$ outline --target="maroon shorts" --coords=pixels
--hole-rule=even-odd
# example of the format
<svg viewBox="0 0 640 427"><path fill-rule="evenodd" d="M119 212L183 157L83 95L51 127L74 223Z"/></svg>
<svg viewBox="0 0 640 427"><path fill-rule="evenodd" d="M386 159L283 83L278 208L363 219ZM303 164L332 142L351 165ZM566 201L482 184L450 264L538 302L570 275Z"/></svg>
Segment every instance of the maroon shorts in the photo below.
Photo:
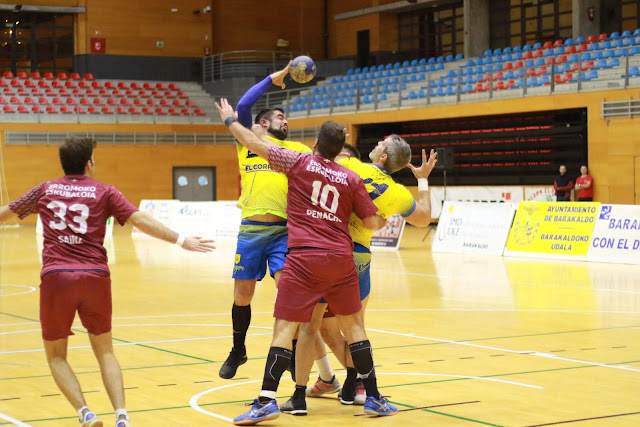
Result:
<svg viewBox="0 0 640 427"><path fill-rule="evenodd" d="M92 271L65 271L46 274L41 280L40 291L40 317L43 339L49 341L61 339L73 334L71 328L77 311L83 325L91 334L98 335L111 331L112 304L110 276L106 272Z"/></svg>
<svg viewBox="0 0 640 427"><path fill-rule="evenodd" d="M357 313L361 310L358 276L355 266L352 253L343 254L335 253L330 253L325 250L313 249L301 249L292 251L288 254L282 274L279 280L274 313L274 318L295 322L310 322L315 305L323 298L328 302L335 314L340 315L349 315Z"/></svg>

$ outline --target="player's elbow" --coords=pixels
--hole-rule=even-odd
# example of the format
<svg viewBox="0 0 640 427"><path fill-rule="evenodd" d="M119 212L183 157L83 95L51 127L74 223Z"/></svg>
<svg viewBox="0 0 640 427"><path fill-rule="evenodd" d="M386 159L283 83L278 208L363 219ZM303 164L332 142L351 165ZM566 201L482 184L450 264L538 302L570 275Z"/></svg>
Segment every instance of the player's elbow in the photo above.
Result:
<svg viewBox="0 0 640 427"><path fill-rule="evenodd" d="M386 220L377 215L376 215L369 217L365 218L362 220L365 227L374 231L378 230L384 227L386 223Z"/></svg>
<svg viewBox="0 0 640 427"><path fill-rule="evenodd" d="M432 219L430 210L424 209L416 209L411 215L405 218L408 223L414 226L422 228L430 225Z"/></svg>

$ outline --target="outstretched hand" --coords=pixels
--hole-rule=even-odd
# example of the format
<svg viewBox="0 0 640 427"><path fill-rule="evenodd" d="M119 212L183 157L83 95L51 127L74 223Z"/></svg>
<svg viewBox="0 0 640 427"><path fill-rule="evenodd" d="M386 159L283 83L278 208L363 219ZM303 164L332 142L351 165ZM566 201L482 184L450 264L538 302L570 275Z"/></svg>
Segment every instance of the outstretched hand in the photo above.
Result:
<svg viewBox="0 0 640 427"><path fill-rule="evenodd" d="M292 61L290 61L287 66L283 69L279 71L272 73L270 76L273 84L285 89L286 85L285 86L284 80L285 76L290 73L289 72L291 67Z"/></svg>
<svg viewBox="0 0 640 427"><path fill-rule="evenodd" d="M233 118L238 119L238 114L228 102L226 98L221 98L220 105L216 102L215 105L219 112L223 122L228 118Z"/></svg>
<svg viewBox="0 0 640 427"><path fill-rule="evenodd" d="M437 154L433 148L430 152L429 158L427 160L426 150L422 149L422 164L420 167L416 167L409 163L409 167L413 173L416 178L428 178L431 172L434 168L437 162Z"/></svg>
<svg viewBox="0 0 640 427"><path fill-rule="evenodd" d="M182 248L188 251L196 252L200 252L204 253L214 251L212 250L216 248L213 244L214 240L199 238L201 237L186 237L183 244L182 243Z"/></svg>

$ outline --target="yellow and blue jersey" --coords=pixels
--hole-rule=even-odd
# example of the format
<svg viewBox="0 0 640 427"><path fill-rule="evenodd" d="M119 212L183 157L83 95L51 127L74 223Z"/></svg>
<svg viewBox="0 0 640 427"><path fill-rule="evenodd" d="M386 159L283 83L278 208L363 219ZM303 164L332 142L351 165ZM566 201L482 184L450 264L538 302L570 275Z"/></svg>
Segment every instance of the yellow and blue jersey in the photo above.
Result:
<svg viewBox="0 0 640 427"><path fill-rule="evenodd" d="M237 205L242 211L242 219L253 215L270 213L286 219L286 212L288 181L285 175L271 170L268 161L251 152L241 144L237 144L239 167L241 178L241 195ZM265 136L279 146L291 150L304 153L312 153L311 149L300 142L288 141L283 141L267 136Z"/></svg>
<svg viewBox="0 0 640 427"><path fill-rule="evenodd" d="M388 173L376 165L372 164L364 163L355 158L346 158L338 161L337 163L351 170L356 173L361 177L370 196L374 204L378 209L377 214L386 219L395 214L399 214L406 217L412 214L416 208L416 202L412 195L403 185L396 183ZM364 226L361 220L355 215L351 215L349 223L349 229L354 242L370 249L370 243L373 231Z"/></svg>

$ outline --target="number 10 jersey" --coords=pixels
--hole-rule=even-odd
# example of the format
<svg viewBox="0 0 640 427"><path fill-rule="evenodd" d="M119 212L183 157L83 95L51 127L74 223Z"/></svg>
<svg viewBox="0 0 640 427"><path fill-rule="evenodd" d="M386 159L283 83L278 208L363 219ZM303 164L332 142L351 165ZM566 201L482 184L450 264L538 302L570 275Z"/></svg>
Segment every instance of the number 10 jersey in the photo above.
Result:
<svg viewBox="0 0 640 427"><path fill-rule="evenodd" d="M42 183L9 205L9 209L21 219L36 212L40 215L43 226L44 246L42 255L43 267L41 275L56 270L101 270L108 273L107 254L103 245L107 219L112 215L122 226L137 209L117 190L112 186L103 184L87 176L81 175L68 175L56 180Z"/></svg>

